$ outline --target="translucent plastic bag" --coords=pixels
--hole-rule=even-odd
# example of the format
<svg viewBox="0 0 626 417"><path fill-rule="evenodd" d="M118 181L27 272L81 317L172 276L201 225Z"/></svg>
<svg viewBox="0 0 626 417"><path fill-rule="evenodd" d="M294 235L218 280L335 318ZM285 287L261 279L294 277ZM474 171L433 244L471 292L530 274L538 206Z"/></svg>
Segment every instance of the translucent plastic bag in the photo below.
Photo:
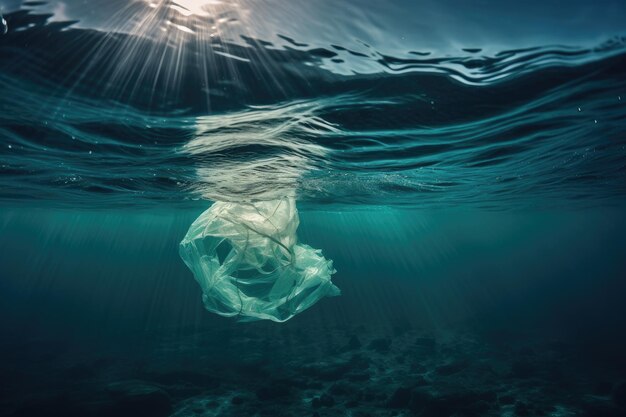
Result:
<svg viewBox="0 0 626 417"><path fill-rule="evenodd" d="M255 320L266 319L283 322L309 307L325 296L339 295L340 291L331 281L331 276L335 271L330 260L325 259L320 251L303 244L298 244L296 233L299 222L295 201L289 197L279 200L249 203L216 202L193 223L180 245L180 254L187 266L191 269L203 292L203 301L207 310L223 316L236 316L243 320Z"/></svg>

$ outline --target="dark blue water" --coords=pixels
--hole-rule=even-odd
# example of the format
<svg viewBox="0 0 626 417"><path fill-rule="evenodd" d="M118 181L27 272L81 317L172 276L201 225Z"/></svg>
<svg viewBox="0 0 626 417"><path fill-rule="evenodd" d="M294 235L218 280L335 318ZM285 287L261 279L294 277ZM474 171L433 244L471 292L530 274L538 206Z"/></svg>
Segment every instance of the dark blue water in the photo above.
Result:
<svg viewBox="0 0 626 417"><path fill-rule="evenodd" d="M0 0L0 287L0 375L0 416L626 416L626 308L626 29L626 6L620 1L577 2L409 1L212 1L145 1L141 0L28 2ZM178 255L178 245L192 222L215 201L244 204L295 198L300 214L299 240L323 251L337 270L332 279L343 295L325 299L285 323L241 323L205 311L199 287Z"/></svg>

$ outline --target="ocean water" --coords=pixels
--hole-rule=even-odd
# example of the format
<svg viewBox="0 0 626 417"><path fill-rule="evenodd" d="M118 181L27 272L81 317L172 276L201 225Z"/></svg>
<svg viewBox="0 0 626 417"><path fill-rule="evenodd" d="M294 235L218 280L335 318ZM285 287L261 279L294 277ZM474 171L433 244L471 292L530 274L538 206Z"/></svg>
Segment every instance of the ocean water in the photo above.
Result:
<svg viewBox="0 0 626 417"><path fill-rule="evenodd" d="M560 416L626 416L626 22L624 1L572 2L418 1L188 0L32 1L0 0L0 379L0 416L355 416ZM221 317L205 309L202 290L179 255L179 245L193 222L216 201L247 207L273 201L294 201L299 211L298 241L320 250L336 270L331 279L342 295L326 297L283 323L266 320L243 322L243 303L236 317Z"/></svg>

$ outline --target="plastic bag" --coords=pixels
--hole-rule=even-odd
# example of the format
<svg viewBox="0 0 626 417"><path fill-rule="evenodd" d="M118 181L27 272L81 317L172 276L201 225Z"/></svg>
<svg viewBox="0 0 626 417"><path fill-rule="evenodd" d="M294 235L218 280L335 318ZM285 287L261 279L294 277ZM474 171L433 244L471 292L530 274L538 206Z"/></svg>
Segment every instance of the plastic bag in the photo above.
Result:
<svg viewBox="0 0 626 417"><path fill-rule="evenodd" d="M340 291L331 281L331 275L336 272L333 268L332 261L324 258L321 251L304 244L297 243L296 231L300 223L294 199L286 198L279 200L248 203L216 202L193 223L180 245L180 254L187 266L191 269L203 292L203 301L207 310L228 317L236 316L242 320L255 320L266 319L283 322L309 307L325 296L339 295Z"/></svg>

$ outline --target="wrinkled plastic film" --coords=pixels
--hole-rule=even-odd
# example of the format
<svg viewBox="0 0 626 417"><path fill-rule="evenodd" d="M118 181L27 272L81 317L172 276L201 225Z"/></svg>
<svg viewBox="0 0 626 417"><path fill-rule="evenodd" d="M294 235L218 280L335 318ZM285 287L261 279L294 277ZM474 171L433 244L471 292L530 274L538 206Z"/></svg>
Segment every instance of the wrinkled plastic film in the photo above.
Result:
<svg viewBox="0 0 626 417"><path fill-rule="evenodd" d="M241 320L256 320L267 319L280 322L285 321L314 304L325 296L339 295L340 291L331 281L331 276L335 271L331 260L324 258L321 251L297 242L298 214L294 199L289 198L277 200L251 203L216 202L193 223L180 245L180 254L187 266L191 269L203 292L203 301L207 310L228 317L237 317Z"/></svg>

